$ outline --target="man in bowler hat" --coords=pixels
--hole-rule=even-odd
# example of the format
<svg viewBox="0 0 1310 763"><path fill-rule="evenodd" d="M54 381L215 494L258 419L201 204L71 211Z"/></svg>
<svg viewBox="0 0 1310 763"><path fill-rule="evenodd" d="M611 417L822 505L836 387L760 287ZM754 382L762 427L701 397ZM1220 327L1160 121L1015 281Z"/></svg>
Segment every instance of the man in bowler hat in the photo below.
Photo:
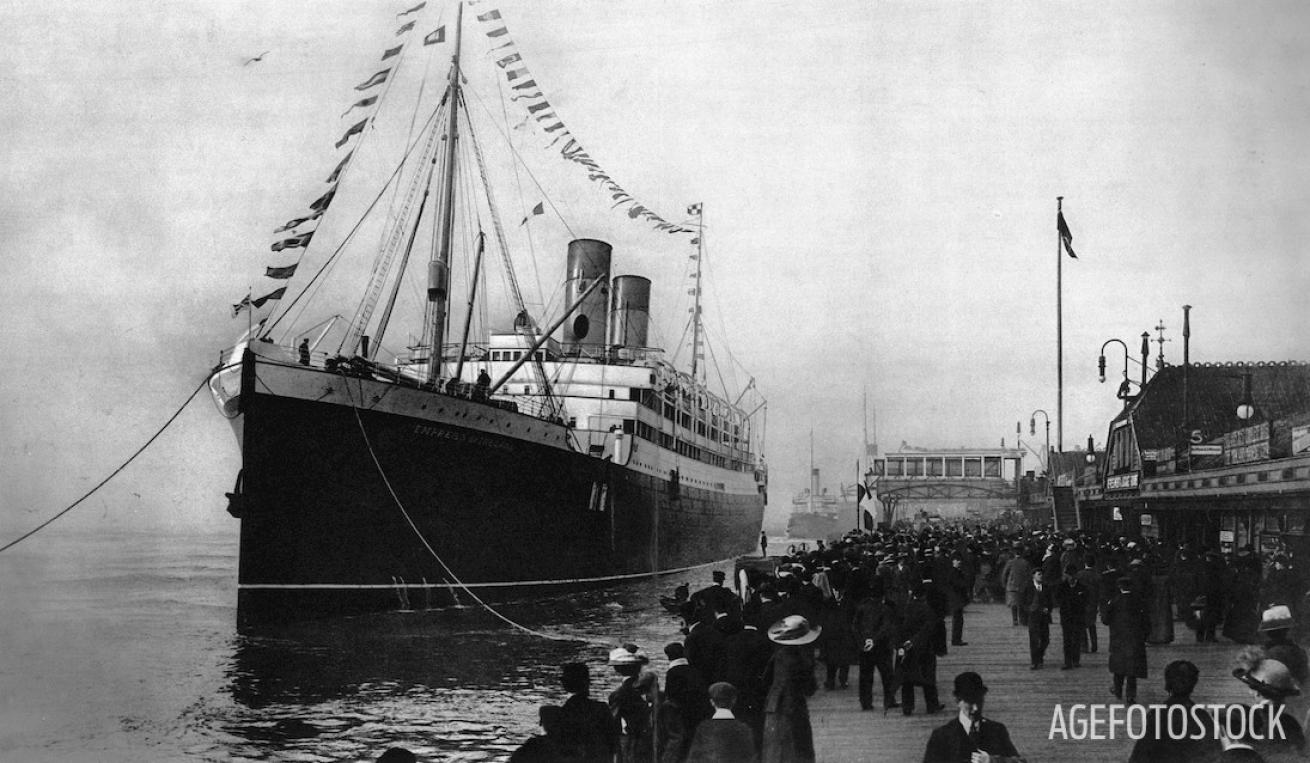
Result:
<svg viewBox="0 0 1310 763"><path fill-rule="evenodd" d="M1004 725L983 717L982 712L987 689L978 673L970 671L957 674L954 683L954 694L958 710L958 716L934 730L929 739L923 759L923 763L957 763L964 760L973 763L1024 763L1025 759L1018 753Z"/></svg>

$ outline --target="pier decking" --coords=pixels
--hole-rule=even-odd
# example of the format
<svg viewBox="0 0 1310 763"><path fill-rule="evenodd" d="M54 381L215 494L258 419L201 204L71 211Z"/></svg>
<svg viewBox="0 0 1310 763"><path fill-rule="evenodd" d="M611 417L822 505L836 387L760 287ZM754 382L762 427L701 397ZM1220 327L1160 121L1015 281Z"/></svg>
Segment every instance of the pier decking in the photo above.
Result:
<svg viewBox="0 0 1310 763"><path fill-rule="evenodd" d="M1120 726L1115 740L1081 740L1047 739L1055 707L1061 704L1066 712L1074 704L1116 702L1110 692L1111 674L1107 671L1108 632L1099 625L1099 653L1082 655L1082 668L1062 672L1060 625L1051 625L1051 643L1046 654L1046 668L1034 671L1029 668L1027 628L1011 626L1009 609L999 604L972 604L966 611L964 647L950 647L950 654L938 659L938 689L946 709L936 715L923 715L922 694L916 694L916 714L905 718L897 708L883 715L881 684L875 681L875 710L861 711L857 697L858 667L852 667L848 689L823 690L823 665L818 665L819 690L809 702L818 760L827 763L866 761L920 761L932 730L957 715L952 690L954 675L967 670L979 672L989 689L984 715L1006 725L1017 749L1030 761L1127 761L1134 745ZM1199 703L1256 702L1249 691L1231 675L1233 659L1243 646L1221 639L1221 644L1196 644L1194 634L1177 621L1173 644L1148 647L1149 677L1139 681L1138 702L1147 704L1164 702L1163 669L1171 660L1186 659L1197 665L1201 676L1193 698ZM1290 716L1301 722L1306 701L1289 704Z"/></svg>

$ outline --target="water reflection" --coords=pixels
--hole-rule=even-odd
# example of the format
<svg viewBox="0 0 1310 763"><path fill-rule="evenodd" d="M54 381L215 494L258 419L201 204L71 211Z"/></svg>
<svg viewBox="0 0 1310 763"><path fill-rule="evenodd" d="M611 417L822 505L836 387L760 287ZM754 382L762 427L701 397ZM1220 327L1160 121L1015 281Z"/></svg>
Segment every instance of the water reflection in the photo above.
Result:
<svg viewBox="0 0 1310 763"><path fill-rule="evenodd" d="M525 628L555 636L549 639L511 627L481 608L389 613L245 630L234 638L225 683L234 704L218 725L231 742L225 750L233 755L331 761L366 759L400 743L431 760L493 761L502 759L537 730L537 707L565 699L558 685L559 665L579 660L592 665L594 693L601 697L619 682L603 664L609 647L632 640L656 656L665 642L678 638L678 623L659 606L658 597L682 579L666 579L541 601L497 606L498 611Z"/></svg>

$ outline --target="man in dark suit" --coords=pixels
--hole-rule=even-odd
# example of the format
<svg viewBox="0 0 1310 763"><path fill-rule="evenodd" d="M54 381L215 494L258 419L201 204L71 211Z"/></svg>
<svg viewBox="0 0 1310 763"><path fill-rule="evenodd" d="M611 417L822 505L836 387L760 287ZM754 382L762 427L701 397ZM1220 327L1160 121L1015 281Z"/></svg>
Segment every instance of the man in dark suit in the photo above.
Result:
<svg viewBox="0 0 1310 763"><path fill-rule="evenodd" d="M1083 619L1089 593L1076 576L1077 570L1072 564L1065 568L1064 578L1056 589L1055 597L1059 607L1063 650L1063 664L1061 669L1068 669L1080 666L1082 641L1085 634Z"/></svg>
<svg viewBox="0 0 1310 763"><path fill-rule="evenodd" d="M1052 586L1044 582L1042 569L1033 569L1032 574L1032 584L1023 593L1020 610L1027 614L1030 650L1031 670L1043 668L1045 652L1050 640L1049 629L1054 600Z"/></svg>
<svg viewBox="0 0 1310 763"><path fill-rule="evenodd" d="M763 679L766 668L772 656L774 645L765 634L753 625L727 620L720 623L726 627L723 631L726 638L723 651L722 680L737 689L737 699L732 709L738 719L750 726L755 736L757 750L762 736L764 724L764 705L767 692Z"/></svg>
<svg viewBox="0 0 1310 763"><path fill-rule="evenodd" d="M593 763L608 763L618 749L620 730L606 703L590 699L589 694L590 683L589 670L586 664L574 662L563 665L561 680L562 687L571 695L561 708L562 712L558 715L559 738L566 741L574 757L569 759Z"/></svg>
<svg viewBox="0 0 1310 763"><path fill-rule="evenodd" d="M944 708L939 701L936 683L936 669L937 657L935 646L937 618L926 600L926 589L922 583L912 589L910 600L906 603L899 627L896 674L901 686L901 702L903 715L912 715L915 704L914 689L916 685L922 687L927 714L935 714Z"/></svg>
<svg viewBox="0 0 1310 763"><path fill-rule="evenodd" d="M883 692L884 711L901 706L895 700L894 688L895 684L892 674L894 648L899 627L899 617L894 602L887 596L880 580L876 580L856 606L854 621L860 646L858 696L862 710L873 710L873 690L875 669L880 673Z"/></svg>
<svg viewBox="0 0 1310 763"><path fill-rule="evenodd" d="M1024 763L1024 759L1014 746L1004 725L983 717L982 711L987 689L976 672L964 672L955 677L954 694L959 712L957 717L932 732L925 751L923 763L957 763L961 761L985 760L989 763Z"/></svg>
<svg viewBox="0 0 1310 763"><path fill-rule="evenodd" d="M677 706L682 717L683 725L688 740L698 724L711 714L711 710L707 683L700 673L685 658L684 645L675 641L664 646L664 651L670 662L665 675L665 693Z"/></svg>
<svg viewBox="0 0 1310 763"><path fill-rule="evenodd" d="M725 585L726 575L722 570L713 570L711 584L691 594L690 600L695 606L695 612L696 616L703 619L707 612L727 613L736 616L740 616L742 603L735 593Z"/></svg>
<svg viewBox="0 0 1310 763"><path fill-rule="evenodd" d="M1110 637L1110 649L1108 667L1113 676L1111 693L1130 704L1136 701L1137 679L1147 677L1147 666L1146 637L1150 630L1149 616L1140 598L1133 589L1131 576L1122 576L1117 581L1118 591L1106 606L1102 621L1108 626Z"/></svg>
<svg viewBox="0 0 1310 763"><path fill-rule="evenodd" d="M709 686L709 695L715 709L713 716L700 724L697 728L686 758L687 763L754 763L758 760L754 733L748 725L736 719L732 711L739 692L731 684L720 682Z"/></svg>

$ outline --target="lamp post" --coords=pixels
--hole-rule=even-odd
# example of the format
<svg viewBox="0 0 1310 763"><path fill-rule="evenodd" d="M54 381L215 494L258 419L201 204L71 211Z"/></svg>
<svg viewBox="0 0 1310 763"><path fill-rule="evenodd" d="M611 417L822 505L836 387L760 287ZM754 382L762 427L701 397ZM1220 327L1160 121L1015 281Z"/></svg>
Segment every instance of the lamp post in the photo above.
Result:
<svg viewBox="0 0 1310 763"><path fill-rule="evenodd" d="M1119 399L1126 399L1131 393L1131 387L1133 383L1129 378L1129 368L1130 360L1126 343L1117 338L1110 338L1103 343L1098 360L1099 381L1103 384L1106 380L1106 364L1105 349L1112 343L1117 343L1123 348L1124 356L1123 380L1120 384L1116 394ZM1145 382L1145 364L1143 370L1143 386Z"/></svg>
<svg viewBox="0 0 1310 763"><path fill-rule="evenodd" d="M1043 469L1049 483L1051 477L1050 460L1050 426L1051 424L1048 413L1042 409L1037 409L1030 414L1030 435L1035 435L1035 416L1039 413L1043 415L1045 426L1045 449L1043 459Z"/></svg>
<svg viewBox="0 0 1310 763"><path fill-rule="evenodd" d="M1241 401L1235 410L1235 414L1240 420L1247 421L1254 417L1257 412L1252 399L1252 375L1250 371L1243 371L1241 377L1243 381L1243 396Z"/></svg>

